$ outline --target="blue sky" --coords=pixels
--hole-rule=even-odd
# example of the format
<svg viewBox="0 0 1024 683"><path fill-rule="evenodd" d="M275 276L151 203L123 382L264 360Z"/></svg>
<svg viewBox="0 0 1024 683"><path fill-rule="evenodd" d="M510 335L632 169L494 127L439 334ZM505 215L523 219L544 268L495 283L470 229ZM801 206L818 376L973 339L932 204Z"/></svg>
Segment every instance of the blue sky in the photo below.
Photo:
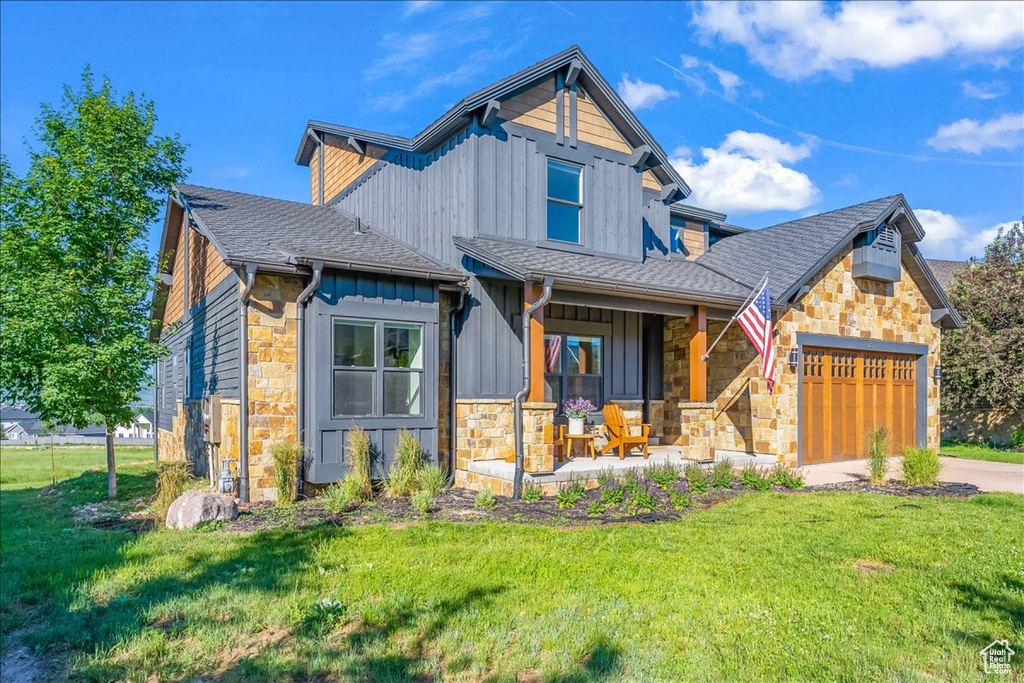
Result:
<svg viewBox="0 0 1024 683"><path fill-rule="evenodd" d="M4 2L0 7L0 147L19 172L27 166L24 148L40 103L58 101L62 83L76 83L85 63L109 77L117 91L144 93L156 102L162 133L177 132L188 145L189 182L308 202L308 172L292 159L307 120L312 118L403 135L415 134L465 95L576 42L631 105L695 191L691 203L728 213L730 222L756 228L902 191L929 232L922 249L931 257L962 258L979 255L999 224L1020 220L1024 210L1024 3L826 3L771 4L593 3L560 1L523 3L33 3Z"/></svg>

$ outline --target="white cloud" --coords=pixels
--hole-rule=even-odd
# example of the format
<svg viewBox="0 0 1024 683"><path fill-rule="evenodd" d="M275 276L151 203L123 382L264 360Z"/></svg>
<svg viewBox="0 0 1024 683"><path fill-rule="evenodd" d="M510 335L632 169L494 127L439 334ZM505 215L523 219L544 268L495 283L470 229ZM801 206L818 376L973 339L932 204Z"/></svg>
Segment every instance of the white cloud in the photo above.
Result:
<svg viewBox="0 0 1024 683"><path fill-rule="evenodd" d="M617 87L618 92L627 106L634 110L650 108L667 99L678 96L678 92L668 90L662 86L654 83L648 83L639 78L634 80L629 78L628 74L624 74Z"/></svg>
<svg viewBox="0 0 1024 683"><path fill-rule="evenodd" d="M966 260L972 257L979 257L983 255L986 247L996 236L1000 228L1008 228L1013 222L1000 223L992 227L972 231L967 228L954 216L937 210L925 209L916 209L914 213L925 230L925 237L918 245L925 257L935 259Z"/></svg>
<svg viewBox="0 0 1024 683"><path fill-rule="evenodd" d="M740 87L746 84L745 80L735 73L720 67L710 61L704 60L691 55L683 54L680 57L682 68L688 70L691 78L689 82L701 92L707 89L704 79L699 73L703 70L709 71L717 79L722 90L722 95L729 100L734 99Z"/></svg>
<svg viewBox="0 0 1024 683"><path fill-rule="evenodd" d="M820 2L707 2L694 12L693 22L706 35L743 46L753 60L777 76L794 80L822 72L848 77L856 68L893 68L926 59L936 59L952 53L978 55L1017 48L1024 42L1024 2L843 2L833 6Z"/></svg>
<svg viewBox="0 0 1024 683"><path fill-rule="evenodd" d="M970 81L965 81L961 82L961 86L964 96L975 99L984 100L992 100L1006 95L1009 91L1008 85L1005 81L998 80L987 83L973 83Z"/></svg>
<svg viewBox="0 0 1024 683"><path fill-rule="evenodd" d="M985 122L965 118L945 126L940 126L934 135L926 141L928 145L940 151L956 150L974 154L979 154L987 149L1013 149L1024 143L1024 113L1003 115Z"/></svg>
<svg viewBox="0 0 1024 683"><path fill-rule="evenodd" d="M436 0L412 0L406 3L406 6L401 15L403 19L417 15L437 5Z"/></svg>
<svg viewBox="0 0 1024 683"><path fill-rule="evenodd" d="M806 158L812 151L807 144L793 145L763 134L738 130L729 134L718 148L702 148L703 164L693 160L687 148L677 149L670 161L694 191L689 199L696 205L728 213L744 214L772 210L801 210L815 203L821 194L818 189L807 175L784 165Z"/></svg>

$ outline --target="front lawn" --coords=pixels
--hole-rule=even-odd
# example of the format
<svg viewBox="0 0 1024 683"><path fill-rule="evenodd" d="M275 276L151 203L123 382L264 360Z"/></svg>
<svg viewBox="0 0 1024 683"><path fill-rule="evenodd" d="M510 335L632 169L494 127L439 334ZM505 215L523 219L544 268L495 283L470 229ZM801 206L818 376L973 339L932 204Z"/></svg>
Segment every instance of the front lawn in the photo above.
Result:
<svg viewBox="0 0 1024 683"><path fill-rule="evenodd" d="M386 525L269 530L251 534L105 530L71 521L71 507L105 496L105 473L89 472L60 484L59 495L37 497L38 489L6 487L0 494L0 605L5 648L11 632L45 661L65 663L73 676L95 680L486 680L616 681L621 680L892 680L971 679L983 677L978 651L997 638L1007 638L1018 653L1024 645L1024 496L980 495L969 500L896 497L845 493L750 493L666 523L565 528L503 524L434 522L394 529ZM152 488L153 464L125 467L119 484L128 500Z"/></svg>
<svg viewBox="0 0 1024 683"><path fill-rule="evenodd" d="M88 468L106 468L106 452L104 446L77 445L54 446L52 464L50 446L18 446L6 442L0 446L0 488L41 487L52 483L51 467L55 467L57 481L76 477ZM149 446L115 446L115 459L118 466L132 465L153 460L153 448Z"/></svg>
<svg viewBox="0 0 1024 683"><path fill-rule="evenodd" d="M944 456L967 459L979 460L1017 464L1024 464L1024 451L998 447L985 443L943 441L940 448L940 454Z"/></svg>

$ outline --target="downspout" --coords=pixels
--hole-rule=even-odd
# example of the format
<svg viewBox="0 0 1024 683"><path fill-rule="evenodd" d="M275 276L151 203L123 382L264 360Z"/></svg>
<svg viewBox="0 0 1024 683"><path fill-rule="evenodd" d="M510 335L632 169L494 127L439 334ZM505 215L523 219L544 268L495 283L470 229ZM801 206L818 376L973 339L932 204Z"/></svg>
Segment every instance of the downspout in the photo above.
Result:
<svg viewBox="0 0 1024 683"><path fill-rule="evenodd" d="M530 329L533 314L547 304L552 294L553 277L548 276L544 278L541 297L526 309L523 316L522 344L523 348L523 387L515 394L514 401L515 464L515 468L513 488L513 499L520 499L524 470L523 413L523 404L526 394L530 391L531 376Z"/></svg>
<svg viewBox="0 0 1024 683"><path fill-rule="evenodd" d="M239 473L239 497L242 502L249 502L249 463L248 406L248 302L251 296L258 268L257 264L247 263L245 267L245 284L240 298L239 313L241 358L240 363L240 381L239 392L240 396Z"/></svg>
<svg viewBox="0 0 1024 683"><path fill-rule="evenodd" d="M304 443L305 397L304 367L305 345L305 312L306 304L320 284L324 265L323 261L317 260L312 263L313 272L311 282L299 295L296 301L297 309L297 380L296 384L297 418L297 442L301 448ZM296 501L302 493L304 457L297 458L296 471L296 480L294 488Z"/></svg>
<svg viewBox="0 0 1024 683"><path fill-rule="evenodd" d="M456 406L457 396L457 339L456 335L457 319L465 306L467 291L464 287L460 287L457 305L450 312L449 320L450 332L449 414L449 444L447 482L447 486L452 486L454 482L457 445L457 410Z"/></svg>

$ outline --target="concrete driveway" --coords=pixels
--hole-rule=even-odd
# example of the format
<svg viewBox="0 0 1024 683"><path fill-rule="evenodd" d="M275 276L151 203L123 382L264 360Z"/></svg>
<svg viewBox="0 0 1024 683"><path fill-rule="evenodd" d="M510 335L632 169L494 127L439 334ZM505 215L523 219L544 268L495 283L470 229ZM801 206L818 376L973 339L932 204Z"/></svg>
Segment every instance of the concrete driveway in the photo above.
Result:
<svg viewBox="0 0 1024 683"><path fill-rule="evenodd" d="M973 484L983 491L990 492L997 491L1024 494L1024 465L945 457L939 457L944 469L939 477L941 481ZM867 460L855 460L851 461L811 465L803 467L805 483L809 486L850 481L867 476ZM889 472L889 478L900 478L902 471L900 458L891 458Z"/></svg>

